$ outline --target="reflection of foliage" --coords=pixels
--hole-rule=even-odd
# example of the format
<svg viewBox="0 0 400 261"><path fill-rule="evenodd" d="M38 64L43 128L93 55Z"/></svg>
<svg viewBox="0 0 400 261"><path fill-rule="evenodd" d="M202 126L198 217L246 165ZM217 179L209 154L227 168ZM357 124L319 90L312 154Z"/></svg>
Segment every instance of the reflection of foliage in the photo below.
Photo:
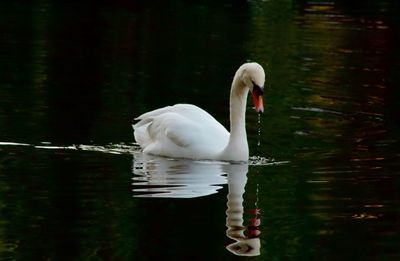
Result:
<svg viewBox="0 0 400 261"><path fill-rule="evenodd" d="M8 258L13 256L18 260L26 260L38 257L54 259L60 256L69 257L90 257L103 256L111 258L115 256L132 257L137 245L133 234L136 224L131 222L134 212L129 210L134 209L133 202L129 196L130 187L128 183L126 188L121 188L118 184L126 184L126 180L130 180L130 172L125 170L130 169L130 157L126 160L122 157L108 157L104 154L98 154L99 158L84 153L68 152L56 153L35 151L25 148L21 151L17 150L2 158L1 181L6 181L6 185L1 186L2 195L7 196L1 198L1 211L0 232L2 247L2 254ZM110 163L110 167L104 166L94 169L92 164L106 156L106 161ZM81 157L87 158L86 164L81 162ZM112 175L115 173L126 173L126 175Z"/></svg>
<svg viewBox="0 0 400 261"><path fill-rule="evenodd" d="M262 228L263 234L270 233L262 243L266 253L285 253L289 256L313 256L316 250L313 246L318 239L317 233L329 237L331 227L324 226L320 221L332 219L330 211L316 211L312 208L327 208L326 204L334 204L332 198L345 198L341 192L329 192L329 188L324 185L313 186L304 182L309 180L323 183L338 177L328 171L338 167L337 173L349 171L351 176L351 167L346 161L357 155L366 158L369 163L380 160L371 160L377 149L376 145L362 141L374 140L385 144L385 128L382 119L385 108L385 89L390 88L385 81L387 71L383 54L388 51L389 46L387 30L390 28L381 20L359 24L357 20L342 13L333 2L319 1L308 2L301 5L294 5L289 1L269 1L252 3L252 26L247 48L251 60L260 60L267 67L266 92L266 113L262 121L262 148L256 148L256 154L272 155L281 159L291 159L292 168L280 167L268 173L268 168L259 176L251 178L253 170L249 171L249 182L248 187L252 188L252 181L261 184L262 208L265 214ZM359 163L357 168L369 173L370 168ZM390 149L385 152L381 151L380 155L390 154ZM357 148L352 152L354 143ZM364 161L356 158L357 162Z"/></svg>
<svg viewBox="0 0 400 261"><path fill-rule="evenodd" d="M246 60L259 61L266 69L266 112L261 121L261 146L257 147L257 115L248 110L248 130L251 154L291 162L284 166L250 168L246 197L254 197L257 183L260 187L260 206L262 213L261 237L264 255L315 258L317 242L323 239L334 245L353 245L357 240L364 249L375 249L367 239L388 237L392 244L399 241L383 222L378 234L373 224L366 230L362 223L357 226L362 233L346 233L355 230L346 222L346 217L359 221L366 221L360 217L381 216L367 211L353 212L357 205L376 206L390 205L393 196L398 194L398 184L391 179L392 172L397 171L398 136L399 62L397 21L399 1L241 1L240 5L225 1L199 1L193 5L182 1L135 4L131 1L101 4L71 3L64 5L41 0L30 4L1 2L2 56L0 63L0 119L1 141L56 141L63 144L97 142L132 141L132 132L129 124L133 117L149 109L177 102L190 102L204 107L227 126L229 86L235 69ZM210 200L167 204L162 201L140 204L125 195L130 193L130 158L88 155L84 152L41 152L25 149L0 151L0 253L20 259L70 257L134 258L145 249L153 255L160 256L147 242L157 242L160 248L174 254L174 239L190 245L187 224L203 224L204 220L183 220L174 230L173 241L168 238L171 228L164 225L177 224L177 216L203 217L202 209L208 209L209 231L217 230L224 198L210 207ZM205 234L196 235L196 240L217 245L225 237ZM383 173L387 180L368 184L370 178L380 179ZM194 254L198 246L193 244L184 251ZM182 213L194 206L199 210L195 213ZM158 222L164 210L169 219ZM349 195L353 195L353 206L347 206ZM342 222L334 220L334 214L341 214ZM399 214L390 212L394 220ZM381 198L388 198L382 205Z"/></svg>

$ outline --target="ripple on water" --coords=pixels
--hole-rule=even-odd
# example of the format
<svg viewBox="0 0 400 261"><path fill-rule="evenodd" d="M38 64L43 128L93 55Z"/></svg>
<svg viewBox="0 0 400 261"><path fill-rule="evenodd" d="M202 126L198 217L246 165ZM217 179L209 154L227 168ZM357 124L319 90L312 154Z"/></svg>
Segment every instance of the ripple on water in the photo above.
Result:
<svg viewBox="0 0 400 261"><path fill-rule="evenodd" d="M88 151L99 152L113 154L134 154L140 152L140 148L138 144L134 143L112 143L104 145L94 145L76 144L63 146L55 145L50 142L41 142L37 145L33 144L13 142L0 142L0 146L17 146L32 147L37 149L60 150L67 150ZM267 158L260 156L250 156L248 164L251 166L267 166L287 164L290 162L288 161L278 161L272 158ZM228 162L206 160L195 160L194 162L205 164L231 164ZM163 159L176 160L171 158L165 158Z"/></svg>
<svg viewBox="0 0 400 261"><path fill-rule="evenodd" d="M104 145L93 145L77 144L62 146L53 144L50 142L41 142L38 144L33 144L13 142L0 142L0 146L18 146L31 147L36 149L57 150L67 150L88 151L99 152L113 154L129 154L139 150L140 149L138 145L133 143L132 144L126 143L117 143L119 144L112 143Z"/></svg>
<svg viewBox="0 0 400 261"><path fill-rule="evenodd" d="M83 144L63 146L55 145L50 142L41 142L38 144L33 144L10 142L0 142L0 146L17 146L47 150L63 150L86 151L98 152L110 154L133 154L132 170L133 176L133 189L134 197L182 198L192 198L205 196L217 193L227 181L227 174L237 171L242 171L240 166L270 166L288 164L290 161L278 161L272 158L267 158L259 156L251 156L248 163L233 163L220 161L176 159L149 155L141 153L140 148L137 144L126 144L126 143L99 145L87 145Z"/></svg>
<svg viewBox="0 0 400 261"><path fill-rule="evenodd" d="M267 158L260 156L251 156L249 159L249 165L252 166L268 166L281 165L290 163L290 161L278 161L272 158Z"/></svg>

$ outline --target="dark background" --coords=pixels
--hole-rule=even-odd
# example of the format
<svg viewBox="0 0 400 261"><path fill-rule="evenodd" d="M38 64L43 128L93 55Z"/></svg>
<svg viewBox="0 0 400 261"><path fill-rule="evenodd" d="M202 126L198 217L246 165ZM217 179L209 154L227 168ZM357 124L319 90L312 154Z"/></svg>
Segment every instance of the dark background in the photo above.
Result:
<svg viewBox="0 0 400 261"><path fill-rule="evenodd" d="M149 110L179 102L192 103L205 109L224 125L228 126L229 87L235 70L245 61L258 61L266 70L265 112L259 126L257 116L248 105L247 128L251 155L290 163L280 166L250 166L245 197L245 208L252 208L256 197L262 210L261 260L395 260L399 258L399 185L400 98L399 7L398 1L222 1L37 1L1 1L0 6L0 142L26 143L31 146L0 146L0 255L6 260L161 260L168 257L177 260L238 260L224 249L230 242L225 235L226 187L217 194L194 200L142 199L132 198L132 154L117 155L87 151L37 149L33 145L69 146L73 144L108 145L130 144L134 143L131 126L134 117Z"/></svg>

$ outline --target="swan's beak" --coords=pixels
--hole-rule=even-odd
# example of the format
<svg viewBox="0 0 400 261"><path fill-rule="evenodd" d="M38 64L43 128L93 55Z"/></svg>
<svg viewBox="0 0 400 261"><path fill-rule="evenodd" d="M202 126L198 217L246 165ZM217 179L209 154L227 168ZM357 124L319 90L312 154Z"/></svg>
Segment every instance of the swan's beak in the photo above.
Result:
<svg viewBox="0 0 400 261"><path fill-rule="evenodd" d="M262 87L259 86L255 84L253 84L253 88L252 95L253 103L255 107L256 112L260 114L264 112L263 100L263 96L262 96L264 92Z"/></svg>

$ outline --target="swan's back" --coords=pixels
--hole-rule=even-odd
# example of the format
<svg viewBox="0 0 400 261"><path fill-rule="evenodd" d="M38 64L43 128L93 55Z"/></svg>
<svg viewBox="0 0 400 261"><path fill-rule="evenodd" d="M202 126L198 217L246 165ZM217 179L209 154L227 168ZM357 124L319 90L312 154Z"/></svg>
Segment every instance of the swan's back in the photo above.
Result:
<svg viewBox="0 0 400 261"><path fill-rule="evenodd" d="M199 159L218 159L218 156L228 143L229 139L229 132L207 112L196 106L188 104L178 104L173 106L169 106L148 112L135 119L140 121L133 125L135 140L142 148L145 153L171 157Z"/></svg>

